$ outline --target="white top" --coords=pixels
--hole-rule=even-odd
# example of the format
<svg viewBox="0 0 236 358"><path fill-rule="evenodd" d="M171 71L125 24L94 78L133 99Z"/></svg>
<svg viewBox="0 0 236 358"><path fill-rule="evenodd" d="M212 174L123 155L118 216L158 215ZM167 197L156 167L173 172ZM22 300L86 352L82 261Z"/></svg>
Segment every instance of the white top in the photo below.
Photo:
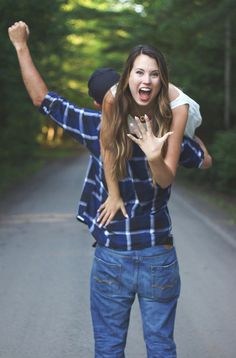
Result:
<svg viewBox="0 0 236 358"><path fill-rule="evenodd" d="M115 97L117 89L118 83L117 83L111 87L110 90L113 96L114 97Z"/></svg>
<svg viewBox="0 0 236 358"><path fill-rule="evenodd" d="M179 88L175 87L179 93L178 97L172 101L170 103L171 110L181 105L186 104L189 106L187 123L186 124L185 130L184 134L192 138L194 136L196 128L200 126L202 121L202 119L200 111L200 107L198 103L196 102L191 98L180 90Z"/></svg>
<svg viewBox="0 0 236 358"><path fill-rule="evenodd" d="M181 105L186 104L189 106L187 123L186 124L185 130L184 134L189 137L193 138L196 128L200 126L202 121L199 104L179 89L179 88L175 87L179 93L178 97L172 101L170 103L171 110ZM117 84L113 85L110 90L113 96L115 96L117 88Z"/></svg>

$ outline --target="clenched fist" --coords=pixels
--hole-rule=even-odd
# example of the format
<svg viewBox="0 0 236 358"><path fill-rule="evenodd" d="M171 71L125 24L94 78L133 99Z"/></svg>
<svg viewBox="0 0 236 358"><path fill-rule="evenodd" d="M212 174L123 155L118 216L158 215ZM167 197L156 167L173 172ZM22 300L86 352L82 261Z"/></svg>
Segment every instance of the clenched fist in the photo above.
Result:
<svg viewBox="0 0 236 358"><path fill-rule="evenodd" d="M22 21L18 21L20 22L15 22L12 26L8 28L8 31L9 37L12 43L17 50L23 48L26 44L30 33L27 24Z"/></svg>

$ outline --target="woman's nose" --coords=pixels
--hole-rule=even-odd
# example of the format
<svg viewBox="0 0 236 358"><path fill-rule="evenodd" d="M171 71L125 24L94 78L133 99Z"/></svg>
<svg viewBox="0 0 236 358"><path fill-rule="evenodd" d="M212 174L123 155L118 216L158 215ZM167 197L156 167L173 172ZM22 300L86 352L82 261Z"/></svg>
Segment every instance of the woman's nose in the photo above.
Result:
<svg viewBox="0 0 236 358"><path fill-rule="evenodd" d="M143 78L143 82L146 84L151 82L150 77L150 75L149 74L145 74Z"/></svg>

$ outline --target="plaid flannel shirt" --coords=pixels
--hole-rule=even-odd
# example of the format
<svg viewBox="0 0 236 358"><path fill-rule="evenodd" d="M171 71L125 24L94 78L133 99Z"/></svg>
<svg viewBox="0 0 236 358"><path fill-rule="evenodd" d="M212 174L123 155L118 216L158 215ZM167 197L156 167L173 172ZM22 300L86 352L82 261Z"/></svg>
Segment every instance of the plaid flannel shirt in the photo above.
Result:
<svg viewBox="0 0 236 358"><path fill-rule="evenodd" d="M51 117L51 119L73 136L77 140L89 149L90 155L89 164L79 205L77 218L85 223L98 244L114 249L127 250L140 249L160 244L165 244L172 243L171 225L171 221L167 205L170 196L171 186L163 190L158 184L153 184L148 165L147 159L141 149L134 143L132 158L127 163L127 174L125 178L119 182L119 189L129 217L125 218L119 211L110 224L105 227L101 227L97 221L98 214L97 211L100 206L106 199L108 195L100 151L99 138L101 112L77 107L55 93L49 92L42 103L40 108L40 112ZM202 162L204 154L198 144L189 138L184 138L182 145L179 164L191 168L196 168L200 166Z"/></svg>

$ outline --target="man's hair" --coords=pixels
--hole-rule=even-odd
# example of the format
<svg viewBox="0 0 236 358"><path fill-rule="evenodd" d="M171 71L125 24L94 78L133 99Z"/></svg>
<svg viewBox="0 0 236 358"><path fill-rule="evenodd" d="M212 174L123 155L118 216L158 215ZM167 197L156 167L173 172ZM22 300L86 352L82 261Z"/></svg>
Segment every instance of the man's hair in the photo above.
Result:
<svg viewBox="0 0 236 358"><path fill-rule="evenodd" d="M88 92L89 96L93 98L96 102L102 105L103 100L105 95L109 89L119 81L120 76L114 69L110 68L100 68L96 70L95 70L88 80Z"/></svg>

